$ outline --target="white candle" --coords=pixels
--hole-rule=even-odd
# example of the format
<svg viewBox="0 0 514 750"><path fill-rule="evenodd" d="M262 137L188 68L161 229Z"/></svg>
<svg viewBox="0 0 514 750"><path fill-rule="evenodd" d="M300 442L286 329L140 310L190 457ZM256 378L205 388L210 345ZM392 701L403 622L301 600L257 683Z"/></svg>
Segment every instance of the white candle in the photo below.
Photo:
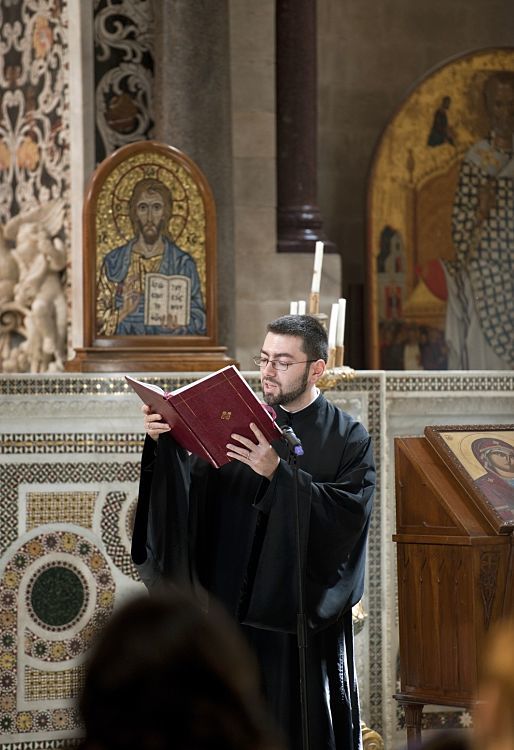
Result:
<svg viewBox="0 0 514 750"><path fill-rule="evenodd" d="M298 303L298 314L301 315L305 315L306 313L306 300L299 300Z"/></svg>
<svg viewBox="0 0 514 750"><path fill-rule="evenodd" d="M335 348L336 344L336 336L337 326L339 307L339 303L333 303L331 309L331 313L329 325L328 341L328 345L329 349Z"/></svg>
<svg viewBox="0 0 514 750"><path fill-rule="evenodd" d="M345 321L346 305L346 299L342 298L339 298L338 303L338 314L336 334L336 346L343 346L344 344Z"/></svg>
<svg viewBox="0 0 514 750"><path fill-rule="evenodd" d="M322 241L316 241L314 263L312 282L311 288L311 292L315 293L319 293L320 289L321 272L322 268L323 256L323 250L324 246Z"/></svg>
<svg viewBox="0 0 514 750"><path fill-rule="evenodd" d="M290 304L290 308L289 313L290 315L294 315L298 314L298 302L296 301L291 301Z"/></svg>

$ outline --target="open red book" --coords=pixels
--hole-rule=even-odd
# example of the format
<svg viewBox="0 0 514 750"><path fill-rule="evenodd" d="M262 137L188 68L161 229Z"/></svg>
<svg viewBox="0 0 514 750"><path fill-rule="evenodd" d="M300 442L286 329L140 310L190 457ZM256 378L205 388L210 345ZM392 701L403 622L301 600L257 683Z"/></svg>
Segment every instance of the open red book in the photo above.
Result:
<svg viewBox="0 0 514 750"><path fill-rule="evenodd" d="M280 438L282 432L271 415L236 368L231 365L167 394L158 386L139 381L129 376L125 376L127 382L147 405L170 425L173 437L182 447L208 461L217 469L231 460L226 454L226 446L231 440L231 434L236 433L255 441L255 437L249 426L250 422L255 423L270 443Z"/></svg>

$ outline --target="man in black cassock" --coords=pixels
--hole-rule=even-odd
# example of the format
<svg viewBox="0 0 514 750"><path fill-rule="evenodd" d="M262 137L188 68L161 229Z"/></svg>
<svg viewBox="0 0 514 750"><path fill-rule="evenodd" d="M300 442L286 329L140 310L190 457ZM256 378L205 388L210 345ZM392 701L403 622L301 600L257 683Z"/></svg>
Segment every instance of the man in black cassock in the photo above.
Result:
<svg viewBox="0 0 514 750"><path fill-rule="evenodd" d="M302 747L297 638L298 591L293 467L288 463L289 449L280 442L270 445L256 426L252 425L255 441L234 434L226 452L233 460L218 470L176 445L169 426L143 406L147 434L142 459L141 483L131 553L148 588L169 580L214 594L238 621L258 657L266 697L293 750ZM306 667L310 747L314 750L355 750L361 746L358 696L353 657L352 608L362 597L365 573L365 556L375 479L375 473L370 438L363 426L326 400L315 385L326 369L327 339L325 329L313 316L285 316L270 323L260 355L254 359L260 368L265 403L276 408L278 425L290 425L303 444L304 454L298 458L298 492L305 573L305 606L308 628Z"/></svg>

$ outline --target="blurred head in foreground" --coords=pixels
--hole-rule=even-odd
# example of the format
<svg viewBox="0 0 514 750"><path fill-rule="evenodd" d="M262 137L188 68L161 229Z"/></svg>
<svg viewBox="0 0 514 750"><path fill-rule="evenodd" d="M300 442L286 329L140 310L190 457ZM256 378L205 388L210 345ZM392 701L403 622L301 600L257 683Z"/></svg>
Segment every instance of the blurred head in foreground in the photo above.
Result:
<svg viewBox="0 0 514 750"><path fill-rule="evenodd" d="M484 750L512 750L514 746L514 619L502 620L493 627L487 640L479 683L478 700L474 713L474 729L475 747Z"/></svg>
<svg viewBox="0 0 514 750"><path fill-rule="evenodd" d="M80 708L86 731L85 748L93 750L201 750L278 750L281 746L276 740L260 695L257 668L253 658L236 627L224 614L216 609L207 616L197 604L182 594L169 590L156 596L145 596L132 601L116 612L101 634L88 664L84 688L80 701Z"/></svg>

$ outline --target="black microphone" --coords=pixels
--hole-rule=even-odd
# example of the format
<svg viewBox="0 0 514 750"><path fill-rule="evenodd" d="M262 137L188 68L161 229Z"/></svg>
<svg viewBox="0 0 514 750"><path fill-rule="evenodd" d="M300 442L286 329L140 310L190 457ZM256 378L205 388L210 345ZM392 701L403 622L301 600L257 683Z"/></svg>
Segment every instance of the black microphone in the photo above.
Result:
<svg viewBox="0 0 514 750"><path fill-rule="evenodd" d="M290 426L283 426L282 428L283 436L288 445L293 452L296 456L300 456L304 455L304 451L300 440L295 434L293 430Z"/></svg>

